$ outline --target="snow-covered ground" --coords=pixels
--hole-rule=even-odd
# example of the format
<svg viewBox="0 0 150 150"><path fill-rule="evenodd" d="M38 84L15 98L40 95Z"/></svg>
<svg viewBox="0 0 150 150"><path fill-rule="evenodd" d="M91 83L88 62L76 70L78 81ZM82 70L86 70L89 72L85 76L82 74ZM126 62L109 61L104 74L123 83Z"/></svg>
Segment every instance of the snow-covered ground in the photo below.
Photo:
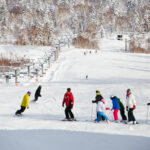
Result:
<svg viewBox="0 0 150 150"><path fill-rule="evenodd" d="M48 70L46 75L40 79L39 83L29 82L24 82L17 87L11 84L9 86L5 84L1 84L0 96L1 94L0 103L0 146L2 150L11 150L9 149L17 150L21 148L22 150L31 149L42 150L52 149L56 150L65 149L84 149L89 150L101 148L105 150L126 149L149 150L150 144L150 119L146 121L147 108L146 104L150 101L150 55L142 54L123 53L124 46L124 41L118 41L114 39L103 39L100 43L101 51L97 52L93 51L90 54L88 50L86 55L84 55L84 50L82 50L71 48L63 48L58 60L52 64L51 68ZM125 96L127 88L131 88L132 91L136 98L137 104L137 108L135 111L135 117L140 124L136 125L129 125L118 123L119 124L113 123L107 124L103 122L98 124L88 121L95 118L95 105L90 102L95 98L95 91L99 89L107 102L106 104L109 108L113 106L109 97L111 95L119 96L121 100L125 105ZM60 121L64 118L64 108L62 108L62 100L68 86L71 88L75 98L75 103L73 111L78 121L76 122L64 122ZM42 96L36 103L30 102L30 109L25 111L22 117L15 117L14 114L16 110L20 108L20 104L25 93L29 90L32 92L31 101L34 99L34 92L39 84L43 85L41 92ZM107 111L108 117L112 120L112 112ZM34 55L32 50L27 52L30 53ZM86 75L88 75L88 79L86 79ZM119 117L121 119L120 114Z"/></svg>

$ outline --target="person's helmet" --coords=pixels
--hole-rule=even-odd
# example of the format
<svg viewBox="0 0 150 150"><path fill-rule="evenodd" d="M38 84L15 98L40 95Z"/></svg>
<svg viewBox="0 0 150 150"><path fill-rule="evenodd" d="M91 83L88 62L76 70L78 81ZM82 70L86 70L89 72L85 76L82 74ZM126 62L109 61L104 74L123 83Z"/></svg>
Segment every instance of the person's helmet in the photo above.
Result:
<svg viewBox="0 0 150 150"><path fill-rule="evenodd" d="M131 93L131 89L127 89L127 93Z"/></svg>
<svg viewBox="0 0 150 150"><path fill-rule="evenodd" d="M96 93L100 93L100 90L96 90Z"/></svg>
<svg viewBox="0 0 150 150"><path fill-rule="evenodd" d="M26 93L29 95L31 95L31 92L29 91Z"/></svg>
<svg viewBox="0 0 150 150"><path fill-rule="evenodd" d="M100 95L100 90L96 90L96 95Z"/></svg>
<svg viewBox="0 0 150 150"><path fill-rule="evenodd" d="M111 95L110 98L112 101L115 96Z"/></svg>

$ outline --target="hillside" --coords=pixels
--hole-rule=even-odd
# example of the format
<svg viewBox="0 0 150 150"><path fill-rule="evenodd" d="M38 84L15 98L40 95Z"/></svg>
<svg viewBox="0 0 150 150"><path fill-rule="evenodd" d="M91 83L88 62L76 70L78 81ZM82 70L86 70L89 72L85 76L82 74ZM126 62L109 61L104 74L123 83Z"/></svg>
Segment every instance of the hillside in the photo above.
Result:
<svg viewBox="0 0 150 150"><path fill-rule="evenodd" d="M63 40L64 36L71 35L68 38L74 38L72 35L74 34L78 35L79 39L87 42L83 44L78 42L78 46L74 43L76 47L85 48L98 48L98 39L108 33L116 32L121 34L126 33L145 33L150 32L150 4L149 0L93 0L44 0L40 1L32 0L22 0L24 1L16 0L0 0L0 44L32 45L55 45L55 42L59 39ZM144 50L148 50L149 47L144 48ZM147 40L143 42L147 43ZM135 46L139 44L134 44ZM84 46L87 45L87 47Z"/></svg>

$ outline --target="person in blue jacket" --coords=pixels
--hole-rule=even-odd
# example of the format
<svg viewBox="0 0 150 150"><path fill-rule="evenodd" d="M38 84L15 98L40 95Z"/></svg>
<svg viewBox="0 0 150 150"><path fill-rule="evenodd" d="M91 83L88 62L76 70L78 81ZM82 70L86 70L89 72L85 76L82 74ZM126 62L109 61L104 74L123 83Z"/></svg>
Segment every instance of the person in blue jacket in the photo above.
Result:
<svg viewBox="0 0 150 150"><path fill-rule="evenodd" d="M118 116L118 112L120 108L118 100L119 99L115 96L110 96L110 98L112 101L113 105L112 110L114 110L114 112L113 113L115 122L118 123L119 121Z"/></svg>

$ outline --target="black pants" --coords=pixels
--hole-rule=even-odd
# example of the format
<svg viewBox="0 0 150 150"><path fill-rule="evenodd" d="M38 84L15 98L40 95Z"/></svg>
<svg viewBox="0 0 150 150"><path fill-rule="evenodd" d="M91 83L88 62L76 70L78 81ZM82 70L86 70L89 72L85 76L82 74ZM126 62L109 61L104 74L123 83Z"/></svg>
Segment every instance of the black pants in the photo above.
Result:
<svg viewBox="0 0 150 150"><path fill-rule="evenodd" d="M71 110L71 106L66 106L65 112L66 118L67 119L68 119L72 118L73 120L74 116Z"/></svg>
<svg viewBox="0 0 150 150"><path fill-rule="evenodd" d="M124 110L120 110L120 114L122 118L122 120L127 120L127 116L126 118L125 111Z"/></svg>
<svg viewBox="0 0 150 150"><path fill-rule="evenodd" d="M133 108L129 108L128 115L128 121L135 121L135 118L133 114Z"/></svg>
<svg viewBox="0 0 150 150"><path fill-rule="evenodd" d="M35 97L34 101L37 101L39 96L37 95L35 95Z"/></svg>
<svg viewBox="0 0 150 150"><path fill-rule="evenodd" d="M16 115L19 114L20 114L25 111L26 107L22 106L21 105L21 109L16 111L15 115L16 113Z"/></svg>

